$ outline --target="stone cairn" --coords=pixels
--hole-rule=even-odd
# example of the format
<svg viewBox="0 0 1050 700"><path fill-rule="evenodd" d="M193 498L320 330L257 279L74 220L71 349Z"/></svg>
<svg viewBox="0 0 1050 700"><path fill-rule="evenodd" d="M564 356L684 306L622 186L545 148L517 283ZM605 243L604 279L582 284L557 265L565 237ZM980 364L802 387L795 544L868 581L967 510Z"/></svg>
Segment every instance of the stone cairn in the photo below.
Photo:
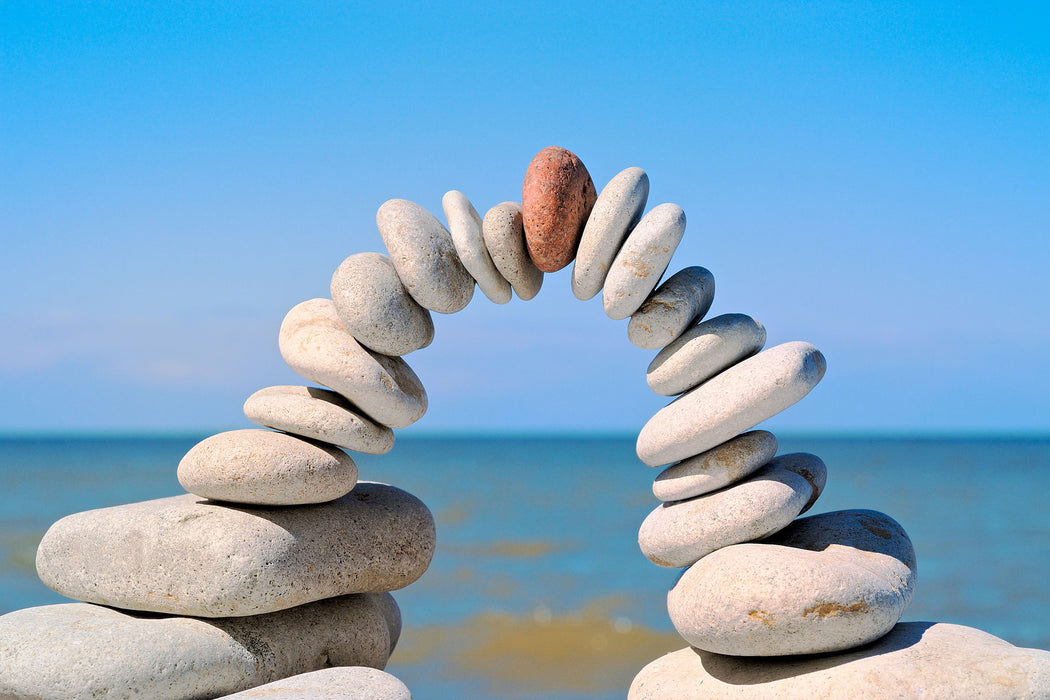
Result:
<svg viewBox="0 0 1050 700"><path fill-rule="evenodd" d="M420 500L393 486L357 481L357 467L345 450L381 455L393 447L393 432L423 417L427 393L402 356L429 345L435 332L430 311L451 314L466 307L476 286L495 304L535 297L546 274L573 263L572 292L583 301L601 293L606 315L627 322L630 343L659 352L647 369L647 383L658 395L679 396L644 425L637 442L638 457L651 467L669 465L655 479L652 492L662 503L641 523L639 546L658 566L686 567L667 595L670 620L688 645L643 667L628 690L631 698L746 697L1050 697L1050 652L1018 648L978 630L949 624L898 623L915 590L914 547L900 525L882 512L848 510L795 519L814 504L826 483L826 465L811 453L778 455L775 435L752 428L803 398L825 374L825 358L810 343L790 342L765 350L765 328L750 316L732 313L704 320L714 298L714 276L703 267L686 267L657 285L685 231L685 214L676 204L660 204L643 216L650 186L644 170L630 167L615 176L599 194L579 157L554 146L539 152L526 170L521 201L496 204L482 219L462 192L448 191L442 202L449 228L415 203L391 199L378 209L377 226L389 254L359 253L346 258L332 277L331 298L305 301L286 314L278 341L283 358L304 378L328 388L277 385L257 391L244 403L246 417L265 428L218 433L193 447L179 463L178 478L188 495L70 515L52 526L38 548L37 571L48 587L82 602L32 608L0 616L0 697L323 697L408 698L408 688L382 670L400 634L400 612L389 592L410 584L427 570L436 544L433 517Z"/></svg>

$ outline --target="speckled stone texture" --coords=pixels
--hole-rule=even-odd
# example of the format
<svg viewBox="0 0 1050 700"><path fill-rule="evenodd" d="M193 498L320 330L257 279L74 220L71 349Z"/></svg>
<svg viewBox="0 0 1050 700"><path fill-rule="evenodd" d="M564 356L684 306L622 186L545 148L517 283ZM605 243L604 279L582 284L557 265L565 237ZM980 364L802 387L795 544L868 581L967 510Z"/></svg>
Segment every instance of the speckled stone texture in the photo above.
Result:
<svg viewBox="0 0 1050 700"><path fill-rule="evenodd" d="M344 596L260 616L210 619L141 615L81 602L23 609L0 617L0 697L36 698L62 700L85 698L200 698L224 695L331 665L384 667L397 639L397 626L386 616L397 607L388 593Z"/></svg>
<svg viewBox="0 0 1050 700"><path fill-rule="evenodd" d="M466 307L473 295L475 281L460 260L449 232L432 214L417 204L403 199L392 199L381 205L376 216L377 227L400 279L412 297L424 308L441 313L454 313Z"/></svg>
<svg viewBox="0 0 1050 700"><path fill-rule="evenodd" d="M661 504L646 517L640 528L638 542L642 553L655 564L667 567L686 567L720 548L765 537L782 529L816 500L826 483L826 467L817 456L800 453L779 456L745 480L718 491L686 500Z"/></svg>
<svg viewBox="0 0 1050 700"><path fill-rule="evenodd" d="M699 454L751 428L799 401L821 380L826 368L824 357L816 348L805 342L793 341L773 347L730 368L692 390L656 413L641 430L637 442L637 454L642 461L651 466L667 464Z"/></svg>
<svg viewBox="0 0 1050 700"><path fill-rule="evenodd" d="M737 656L777 656L840 651L871 642L889 631L900 619L913 596L916 578L914 549L902 527L889 516L874 511L852 510L820 514L801 519L763 542L732 545L713 552L686 570L668 593L668 613L678 633L693 646L706 651Z"/></svg>
<svg viewBox="0 0 1050 700"><path fill-rule="evenodd" d="M716 490L746 477L765 464L775 455L778 443L774 435L768 431L758 430L744 433L700 454L668 467L657 476L653 485L653 494L662 501L670 501L686 499Z"/></svg>
<svg viewBox="0 0 1050 700"><path fill-rule="evenodd" d="M526 170L522 191L523 222L528 252L536 267L543 272L555 272L565 267L574 259L585 224L597 198L595 187L589 173L579 157L564 148L552 146L540 151L532 160Z"/></svg>
<svg viewBox="0 0 1050 700"><path fill-rule="evenodd" d="M679 271L663 282L631 317L628 326L628 337L631 343L644 349L660 349L675 340L692 324L702 318L710 308L714 298L715 281L711 272L702 267L692 266Z"/></svg>
<svg viewBox="0 0 1050 700"><path fill-rule="evenodd" d="M395 444L393 431L370 420L356 411L352 404L336 392L316 387L281 385L263 388L255 392L246 400L243 408L245 416L256 424L332 444L342 448L368 454L385 454Z"/></svg>
<svg viewBox="0 0 1050 700"><path fill-rule="evenodd" d="M675 700L775 698L782 700L834 700L851 697L869 700L898 700L908 698L962 700L971 698L1040 700L1050 697L1050 651L1017 647L980 630L955 624L922 622L899 622L887 635L866 646L832 655L781 659L729 657L689 648L670 653L648 664L634 679L627 697L633 700Z"/></svg>
<svg viewBox="0 0 1050 700"><path fill-rule="evenodd" d="M482 226L482 219L467 197L461 192L453 190L446 193L442 199L442 205L453 242L461 261L487 298L498 304L508 303L512 297L512 289L510 284L500 273L493 262L484 240Z"/></svg>
<svg viewBox="0 0 1050 700"><path fill-rule="evenodd" d="M686 226L686 218L683 210L676 204L660 204L644 216L625 241L610 267L603 290L603 307L607 316L614 320L626 319L638 310L659 282L684 234Z"/></svg>
<svg viewBox="0 0 1050 700"><path fill-rule="evenodd" d="M765 344L766 332L763 325L749 316L735 313L721 315L696 324L662 349L648 366L646 379L649 386L655 393L667 396L683 393L739 362L759 352Z"/></svg>
<svg viewBox="0 0 1050 700"><path fill-rule="evenodd" d="M512 286L514 293L523 300L529 300L535 297L543 283L543 272L538 269L529 256L526 246L521 207L518 203L507 201L492 207L486 214L483 220L483 236L488 250L497 269Z"/></svg>
<svg viewBox="0 0 1050 700"><path fill-rule="evenodd" d="M348 493L357 482L358 469L350 456L333 446L288 434L263 429L244 429L216 434L198 443L186 453L178 465L177 476L180 483L188 492L207 498L253 505L301 505L331 501Z"/></svg>
<svg viewBox="0 0 1050 700"><path fill-rule="evenodd" d="M298 675L223 697L240 700L261 700L266 699L301 700L411 700L412 696L407 686L392 674L374 668L359 666L329 668Z"/></svg>
<svg viewBox="0 0 1050 700"><path fill-rule="evenodd" d="M389 257L379 253L365 252L348 256L333 274L330 285L331 296L337 313L345 328L363 346L378 353L391 356L401 356L428 346L434 338L434 327L430 312L413 299L402 283Z"/></svg>
<svg viewBox="0 0 1050 700"><path fill-rule="evenodd" d="M602 189L590 213L580 239L572 274L572 290L575 297L581 300L588 300L595 296L603 286L609 269L624 240L641 218L649 194L649 178L641 168L631 167L620 172Z"/></svg>
<svg viewBox="0 0 1050 700"><path fill-rule="evenodd" d="M376 422L391 428L402 428L415 422L424 415L427 407L427 396L419 379L403 359L379 354L362 347L344 327L330 299L312 299L296 305L285 317L280 328L279 347L282 357L291 368L306 379L326 386L343 396Z"/></svg>
<svg viewBox="0 0 1050 700"><path fill-rule="evenodd" d="M46 533L37 551L37 571L43 583L69 598L127 609L206 617L257 615L349 593L389 591L407 586L425 573L435 550L435 528L431 513L419 499L393 486L360 481L350 494L329 503L291 508L234 507L186 495L77 513L58 520Z"/></svg>

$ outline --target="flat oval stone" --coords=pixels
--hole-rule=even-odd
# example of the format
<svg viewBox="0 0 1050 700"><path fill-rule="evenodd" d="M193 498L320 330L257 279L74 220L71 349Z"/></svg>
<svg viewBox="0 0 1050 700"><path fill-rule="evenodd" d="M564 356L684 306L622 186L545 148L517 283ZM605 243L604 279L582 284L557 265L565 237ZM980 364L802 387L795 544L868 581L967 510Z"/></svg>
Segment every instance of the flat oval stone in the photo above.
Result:
<svg viewBox="0 0 1050 700"><path fill-rule="evenodd" d="M641 218L649 194L649 178L642 168L630 167L617 174L602 190L598 196L588 218L581 236L572 273L572 292L577 299L590 300L602 289L609 269L624 240Z"/></svg>
<svg viewBox="0 0 1050 700"><path fill-rule="evenodd" d="M523 222L528 253L535 266L542 272L554 272L565 267L574 259L582 232L597 196L591 176L578 156L564 148L552 146L540 151L532 160L526 170L522 191Z"/></svg>
<svg viewBox="0 0 1050 700"><path fill-rule="evenodd" d="M407 686L395 676L379 669L362 666L346 667L334 667L297 675L223 697L244 700L259 698L288 700L413 700Z"/></svg>
<svg viewBox="0 0 1050 700"><path fill-rule="evenodd" d="M433 555L435 543L434 521L430 512L416 497L392 486L360 481L348 495L328 503L287 508L233 506L186 495L83 512L60 519L47 531L37 550L36 569L43 583L69 598L126 609L205 617L258 615L350 593L390 591L409 585L425 572Z"/></svg>
<svg viewBox="0 0 1050 700"><path fill-rule="evenodd" d="M662 283L631 317L628 327L628 337L631 343L644 349L657 349L662 348L678 338L688 327L707 313L714 299L715 284L713 274L703 267L693 266L679 271Z"/></svg>
<svg viewBox="0 0 1050 700"><path fill-rule="evenodd" d="M423 416L427 407L427 396L419 379L403 359L375 353L363 347L346 331L330 299L312 299L296 305L285 317L280 328L279 347L282 356L291 368L306 379L324 385L339 393L377 423L392 428L402 428L413 423Z"/></svg>
<svg viewBox="0 0 1050 700"><path fill-rule="evenodd" d="M897 623L914 594L915 562L913 546L901 526L890 517L873 511L850 510L815 515L797 521L764 542L732 545L711 553L686 570L668 594L668 612L678 633L690 644L706 651L737 656L774 656L833 652L859 646L883 636Z"/></svg>
<svg viewBox="0 0 1050 700"><path fill-rule="evenodd" d="M603 306L607 316L614 320L625 319L636 312L657 285L685 232L686 221L685 214L679 206L674 204L661 204L646 214L630 234L615 258L606 277L603 293Z"/></svg>
<svg viewBox="0 0 1050 700"><path fill-rule="evenodd" d="M390 428L378 424L360 414L345 398L335 392L317 387L295 386L273 386L256 391L246 401L243 409L246 417L256 424L332 444L347 449L368 454L385 454L394 445L394 434Z"/></svg>
<svg viewBox="0 0 1050 700"><path fill-rule="evenodd" d="M460 261L450 234L435 217L418 204L402 199L391 199L381 205L376 216L377 227L400 279L412 297L424 308L441 313L454 313L466 307L473 295L475 281Z"/></svg>
<svg viewBox="0 0 1050 700"><path fill-rule="evenodd" d="M189 492L205 498L254 505L300 505L331 501L348 493L357 482L358 470L351 457L335 447L284 433L259 429L244 429L219 433L198 443L186 453L178 465L177 474L180 484Z"/></svg>
<svg viewBox="0 0 1050 700"><path fill-rule="evenodd" d="M766 332L763 325L749 316L742 314L724 314L696 324L661 350L647 368L647 383L655 393L667 396L683 393L743 360L759 352L765 344Z"/></svg>
<svg viewBox="0 0 1050 700"><path fill-rule="evenodd" d="M86 603L71 603L21 609L0 617L0 697L63 699L82 698L198 698L221 696L292 675L324 668L330 664L384 667L397 638L385 618L385 610L394 603L388 592L337 597L265 615L204 620L189 617L145 616Z"/></svg>
<svg viewBox="0 0 1050 700"><path fill-rule="evenodd" d="M817 456L803 453L794 453L776 458L747 479L721 490L682 501L661 504L646 517L640 528L638 540L641 551L652 563L667 567L686 567L722 547L762 538L779 531L816 500L826 483L826 467Z"/></svg>
<svg viewBox="0 0 1050 700"><path fill-rule="evenodd" d="M363 346L378 353L390 356L400 356L428 346L434 338L434 325L429 311L418 304L403 285L390 259L380 253L366 252L352 255L346 258L333 274L330 289L336 311L346 330Z"/></svg>
<svg viewBox="0 0 1050 700"><path fill-rule="evenodd" d="M680 649L651 662L635 677L627 697L631 700L675 700L775 698L782 700L807 700L848 696L873 700L897 700L901 698L1027 698L1033 700L1050 697L1050 651L1018 647L983 631L955 624L926 622L900 622L883 637L863 647L834 654L779 659L724 656L691 648Z"/></svg>
<svg viewBox="0 0 1050 700"><path fill-rule="evenodd" d="M769 431L757 430L741 434L705 452L667 467L654 479L653 494L662 501L672 501L685 499L711 492L741 480L769 462L775 454L778 446L777 438Z"/></svg>
<svg viewBox="0 0 1050 700"><path fill-rule="evenodd" d="M521 206L515 202L503 202L490 209L485 215L482 226L486 246L498 271L512 286L519 298L526 300L534 298L541 288L544 274L535 266L526 249Z"/></svg>
<svg viewBox="0 0 1050 700"><path fill-rule="evenodd" d="M494 264L484 241L481 218L466 196L461 192L453 190L446 193L441 201L454 245L463 265L475 280L485 296L495 303L504 304L511 300L512 290L510 283L502 276Z"/></svg>
<svg viewBox="0 0 1050 700"><path fill-rule="evenodd" d="M732 367L690 391L656 413L641 430L637 442L637 454L642 461L651 466L667 464L699 454L751 428L797 402L807 394L823 377L826 367L824 356L812 345L798 340L773 347Z"/></svg>

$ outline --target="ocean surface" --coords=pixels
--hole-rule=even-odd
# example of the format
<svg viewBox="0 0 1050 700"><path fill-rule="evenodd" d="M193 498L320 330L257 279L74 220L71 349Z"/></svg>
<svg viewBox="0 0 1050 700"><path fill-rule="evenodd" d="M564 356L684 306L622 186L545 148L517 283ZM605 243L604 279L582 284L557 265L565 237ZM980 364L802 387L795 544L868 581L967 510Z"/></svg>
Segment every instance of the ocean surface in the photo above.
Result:
<svg viewBox="0 0 1050 700"><path fill-rule="evenodd" d="M665 611L665 594L679 572L651 565L639 552L635 538L641 521L657 503L649 490L656 473L635 458L633 436L496 436L400 437L391 454L377 457L354 454L363 480L387 481L415 494L431 507L438 526L438 548L430 569L420 580L395 595L401 607L405 629L387 669L408 683L416 698L622 698L634 674L650 660L685 645L674 633ZM1018 645L1050 649L1050 454L1050 438L953 439L779 435L781 453L803 451L818 455L828 464L828 486L811 513L850 508L884 511L904 525L917 551L919 581L915 598L904 619L945 621L978 627ZM0 438L0 612L67 601L38 582L34 568L35 548L49 524L70 513L182 493L175 474L178 461L204 434L173 437Z"/></svg>

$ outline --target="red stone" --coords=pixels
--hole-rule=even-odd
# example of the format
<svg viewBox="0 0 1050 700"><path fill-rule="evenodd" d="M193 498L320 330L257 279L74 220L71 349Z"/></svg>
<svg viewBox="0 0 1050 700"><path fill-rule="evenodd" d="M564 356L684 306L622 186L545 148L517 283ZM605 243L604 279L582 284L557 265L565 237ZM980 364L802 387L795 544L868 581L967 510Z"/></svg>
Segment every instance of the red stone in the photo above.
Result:
<svg viewBox="0 0 1050 700"><path fill-rule="evenodd" d="M525 173L522 192L523 222L528 253L536 267L544 272L554 272L567 266L575 257L584 226L597 197L596 189L589 173L579 157L564 148L552 146L541 150L531 161Z"/></svg>

